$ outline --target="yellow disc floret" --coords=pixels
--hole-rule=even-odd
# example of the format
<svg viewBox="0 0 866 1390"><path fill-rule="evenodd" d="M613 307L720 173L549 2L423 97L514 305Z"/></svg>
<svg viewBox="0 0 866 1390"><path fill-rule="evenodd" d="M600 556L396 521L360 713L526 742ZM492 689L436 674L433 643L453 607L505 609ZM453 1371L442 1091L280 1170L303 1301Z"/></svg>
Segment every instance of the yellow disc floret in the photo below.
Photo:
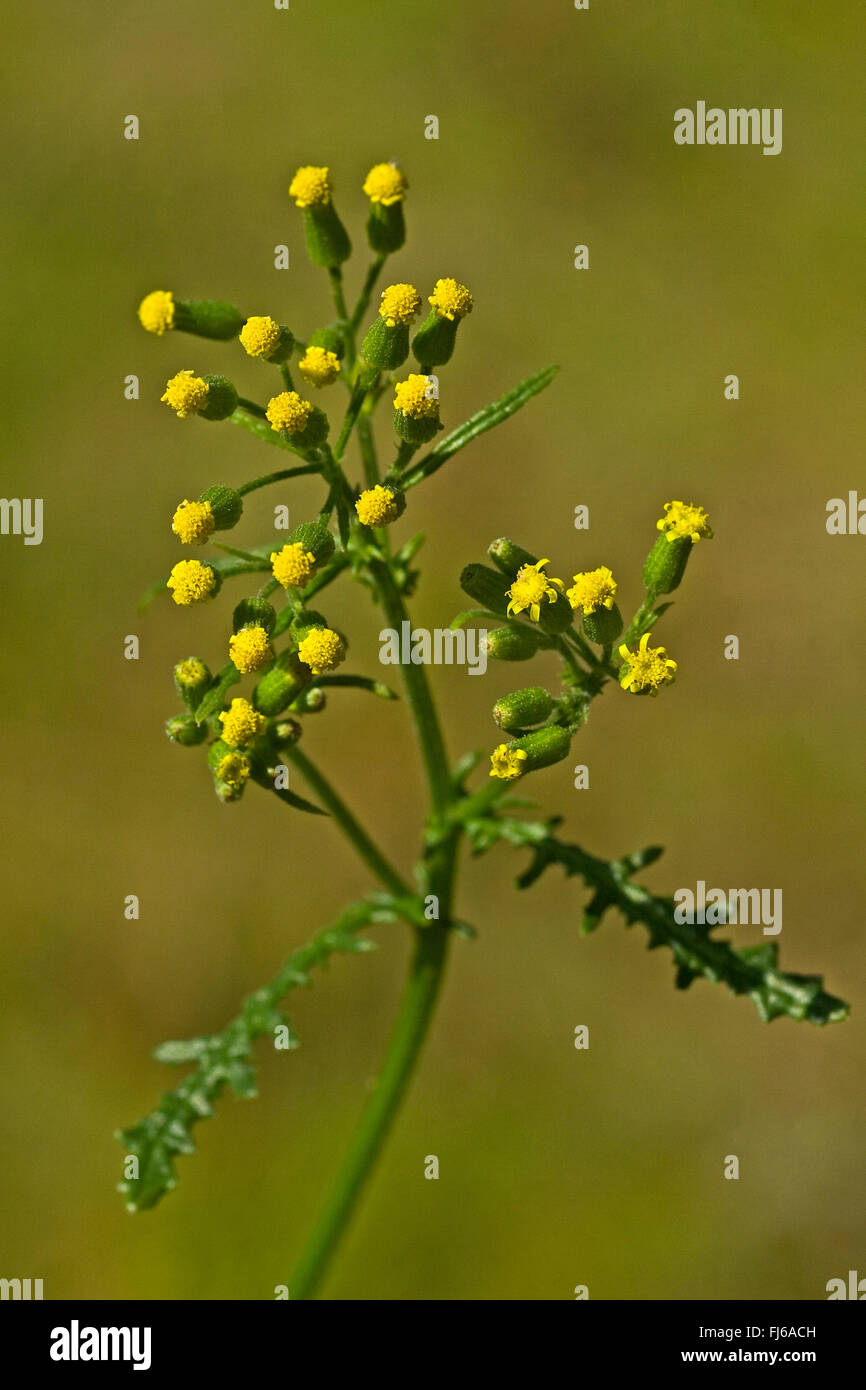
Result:
<svg viewBox="0 0 866 1390"><path fill-rule="evenodd" d="M197 413L206 405L208 396L208 384L201 378L196 376L192 370L187 369L178 373L167 382L165 391L160 400L169 405L176 413L179 418L184 418Z"/></svg>
<svg viewBox="0 0 866 1390"><path fill-rule="evenodd" d="M373 202L387 207L402 201L408 189L408 182L402 170L394 162L377 164L369 171L363 186L363 192Z"/></svg>
<svg viewBox="0 0 866 1390"><path fill-rule="evenodd" d="M471 312L473 307L473 298L468 289L453 278L440 278L436 283L432 294L429 298L429 302L434 308L439 316L450 320L461 319Z"/></svg>
<svg viewBox="0 0 866 1390"><path fill-rule="evenodd" d="M534 564L521 567L508 592L509 600L507 611L509 616L524 611L529 611L532 620L538 622L542 603L555 602L563 586L562 581L548 576L542 572L544 566L550 561L543 559Z"/></svg>
<svg viewBox="0 0 866 1390"><path fill-rule="evenodd" d="M331 199L331 186L328 167L310 166L302 166L296 171L289 188L289 195L294 199L297 206L303 208L327 205Z"/></svg>
<svg viewBox="0 0 866 1390"><path fill-rule="evenodd" d="M395 408L411 418L417 419L438 417L439 402L430 377L422 374L410 374L407 380L396 385L393 403Z"/></svg>
<svg viewBox="0 0 866 1390"><path fill-rule="evenodd" d="M184 500L176 509L172 522L172 530L182 543L198 545L205 544L215 529L215 520L211 504L207 502Z"/></svg>
<svg viewBox="0 0 866 1390"><path fill-rule="evenodd" d="M506 780L513 780L520 777L524 770L524 764L527 758L527 753L521 749L516 749L511 745L503 743L496 748L491 755L491 763L490 776Z"/></svg>
<svg viewBox="0 0 866 1390"><path fill-rule="evenodd" d="M399 516L399 502L393 491L383 485L376 485L374 488L362 491L355 505L356 514L363 525L371 527L379 527L389 524Z"/></svg>
<svg viewBox="0 0 866 1390"><path fill-rule="evenodd" d="M674 680L678 664L668 657L664 647L649 648L649 634L645 633L641 638L637 651L631 652L626 645L619 646L619 653L625 664L620 672L620 684L623 689L638 694L646 692L656 696L661 686Z"/></svg>
<svg viewBox="0 0 866 1390"><path fill-rule="evenodd" d="M240 791L249 777L250 769L249 760L242 754L234 752L225 755L216 766L216 775L218 779L236 791Z"/></svg>
<svg viewBox="0 0 866 1390"><path fill-rule="evenodd" d="M614 607L617 584L610 569L604 565L594 570L580 573L573 576L575 582L566 595L573 609L582 609L585 614L591 614L601 607L610 609Z"/></svg>
<svg viewBox="0 0 866 1390"><path fill-rule="evenodd" d="M339 375L340 369L340 361L335 352L319 346L309 346L299 361L298 366L301 373L308 382L317 387L324 387L334 382Z"/></svg>
<svg viewBox="0 0 866 1390"><path fill-rule="evenodd" d="M411 324L419 312L422 304L421 296L415 287L407 283L398 283L388 287L382 291L379 313L389 327Z"/></svg>
<svg viewBox="0 0 866 1390"><path fill-rule="evenodd" d="M314 675L323 674L336 668L344 660L345 652L343 641L337 633L327 628L313 628L299 644L298 654L301 661L310 667Z"/></svg>
<svg viewBox="0 0 866 1390"><path fill-rule="evenodd" d="M219 719L222 724L222 740L232 748L242 748L250 745L265 726L266 720L245 698L234 698L228 711L220 712Z"/></svg>
<svg viewBox="0 0 866 1390"><path fill-rule="evenodd" d="M311 402L304 400L297 392L289 391L280 394L269 401L266 411L266 416L274 431L290 434L298 434L304 431L314 408Z"/></svg>
<svg viewBox="0 0 866 1390"><path fill-rule="evenodd" d="M677 500L664 503L665 514L657 523L657 529L665 534L667 541L689 538L695 544L702 538L712 538L713 534L707 513L701 506Z"/></svg>
<svg viewBox="0 0 866 1390"><path fill-rule="evenodd" d="M138 317L143 327L149 332L162 336L167 330L171 330L174 325L175 307L173 293L164 291L154 291L146 296L141 302L138 308Z"/></svg>
<svg viewBox="0 0 866 1390"><path fill-rule="evenodd" d="M249 356L268 358L279 346L281 338L280 326L269 316L255 316L247 320L239 335L239 340Z"/></svg>
<svg viewBox="0 0 866 1390"><path fill-rule="evenodd" d="M229 643L229 655L238 671L244 674L256 671L273 659L274 653L266 630L257 624L240 630L231 637Z"/></svg>
<svg viewBox="0 0 866 1390"><path fill-rule="evenodd" d="M278 552L272 552L269 556L274 576L283 588L303 588L309 581L315 568L316 557L300 543L288 543Z"/></svg>
<svg viewBox="0 0 866 1390"><path fill-rule="evenodd" d="M167 582L167 586L172 592L173 599L176 604L185 606L203 602L210 598L216 586L216 575L212 568L196 560L183 560L174 565Z"/></svg>

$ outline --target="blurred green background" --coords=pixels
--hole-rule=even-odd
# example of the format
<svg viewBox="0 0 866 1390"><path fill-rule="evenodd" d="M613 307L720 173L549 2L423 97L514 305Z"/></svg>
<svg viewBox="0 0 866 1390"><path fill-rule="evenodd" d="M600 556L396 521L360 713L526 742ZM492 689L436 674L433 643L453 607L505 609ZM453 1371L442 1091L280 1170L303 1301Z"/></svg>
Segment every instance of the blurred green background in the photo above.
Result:
<svg viewBox="0 0 866 1390"><path fill-rule="evenodd" d="M864 539L826 536L825 502L859 485L853 447L861 416L862 211L860 5L762 0L558 3L388 3L167 0L73 8L4 6L4 495L45 497L45 543L0 538L5 744L2 1275L43 1277L47 1298L269 1298L288 1274L376 1070L408 956L404 931L380 928L376 956L340 960L292 1003L301 1051L261 1057L259 1100L224 1100L159 1209L131 1217L115 1190L122 1154L111 1132L148 1111L174 1074L149 1059L157 1042L219 1028L282 958L370 884L334 828L274 806L254 788L239 807L217 804L200 753L170 746L161 725L175 707L170 666L193 651L221 663L230 598L204 613L161 603L139 616L138 594L178 556L167 522L178 499L279 466L272 453L230 426L178 421L158 402L166 378L182 367L224 372L262 399L272 376L233 345L142 334L134 308L149 289L224 298L307 331L332 315L323 274L305 264L301 221L285 190L298 163L328 163L359 254L346 273L352 297L364 268L362 179L372 162L397 157L410 175L409 240L389 276L427 287L442 273L468 282L477 303L441 385L446 427L550 360L563 367L553 388L415 492L397 534L428 533L414 621L443 626L463 604L457 574L502 532L550 558L553 575L610 563L630 610L662 502L684 496L709 508L717 539L701 544L663 630L680 678L657 702L606 692L574 752L590 768L591 790L572 791L569 763L539 774L531 790L589 850L613 856L656 841L668 849L646 880L661 891L692 884L784 888L783 965L821 973L855 1008L844 1026L762 1025L750 1003L702 982L675 994L670 958L611 916L593 939L577 937L581 888L552 874L526 897L511 888L525 858L502 850L465 868L457 910L481 931L475 944L457 941L443 999L415 1086L326 1289L329 1298L569 1299L580 1282L597 1298L824 1298L827 1279L866 1266L863 1207L862 742ZM413 862L424 799L402 708L348 692L307 729L306 743L401 864ZM784 108L784 153L674 146L673 111L698 101ZM529 669L498 667L479 680L456 668L433 669L452 754L494 742L489 706ZM326 611L352 638L352 668L377 675L378 621L363 591L346 583L330 592ZM304 481L251 499L239 544L266 539L278 500L301 521L320 494ZM122 638L140 635L141 660L122 660ZM572 269L574 244L590 245L590 270ZM141 401L123 400L126 374L141 376ZM291 270L273 269L273 246L290 245ZM589 534L572 529L576 504L590 506ZM141 895L141 920L123 919L127 893ZM121 138L127 113L142 121L138 143ZM726 634L740 636L740 661L722 659ZM590 1051L573 1050L576 1024L590 1026ZM740 375L741 400L722 398L729 372ZM440 1157L440 1181L422 1177L428 1153ZM440 140L424 140L426 115L440 117ZM722 1178L730 1153L740 1157L740 1181Z"/></svg>

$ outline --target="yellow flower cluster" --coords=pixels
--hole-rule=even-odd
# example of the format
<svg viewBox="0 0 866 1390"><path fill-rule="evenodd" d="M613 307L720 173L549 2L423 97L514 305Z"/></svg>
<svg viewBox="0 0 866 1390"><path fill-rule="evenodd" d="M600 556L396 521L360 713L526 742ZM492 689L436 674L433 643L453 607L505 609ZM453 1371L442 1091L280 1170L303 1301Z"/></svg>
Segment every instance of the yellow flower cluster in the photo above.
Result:
<svg viewBox="0 0 866 1390"><path fill-rule="evenodd" d="M363 525L371 527L378 527L386 525L396 519L399 514L399 505L397 497L391 489L378 484L374 488L362 491L355 505L356 514Z"/></svg>
<svg viewBox="0 0 866 1390"><path fill-rule="evenodd" d="M491 753L491 763L490 776L506 780L513 780L519 778L524 770L523 765L527 758L527 753L521 749L515 749L511 744L502 743Z"/></svg>
<svg viewBox="0 0 866 1390"><path fill-rule="evenodd" d="M233 751L222 758L216 768L216 775L218 779L236 791L240 791L248 779L250 771L249 761L244 755Z"/></svg>
<svg viewBox="0 0 866 1390"><path fill-rule="evenodd" d="M509 600L507 611L509 616L528 610L532 620L538 623L542 604L556 601L558 594L563 588L562 581L548 576L542 572L544 566L550 561L543 559L534 564L521 567L508 592Z"/></svg>
<svg viewBox="0 0 866 1390"><path fill-rule="evenodd" d="M619 647L619 654L625 663L620 674L620 684L623 689L638 694L646 692L656 696L661 686L674 680L678 664L667 656L666 648L662 647L652 648L648 646L649 634L645 633L641 638L637 651L633 652L624 644Z"/></svg>
<svg viewBox="0 0 866 1390"><path fill-rule="evenodd" d="M172 329L174 325L175 309L174 299L171 292L161 291L154 291L146 296L141 302L138 309L138 317L143 327L148 331L161 336L168 330Z"/></svg>
<svg viewBox="0 0 866 1390"><path fill-rule="evenodd" d="M183 544L201 545L206 543L215 528L215 519L210 502L191 501L185 499L176 509L172 522L172 530Z"/></svg>
<svg viewBox="0 0 866 1390"><path fill-rule="evenodd" d="M382 290L379 314L385 321L388 327L411 324L421 309L422 301L420 295L415 287L407 283L397 283Z"/></svg>
<svg viewBox="0 0 866 1390"><path fill-rule="evenodd" d="M240 342L249 356L268 358L279 346L281 337L280 326L269 316L255 316L247 319L239 336Z"/></svg>
<svg viewBox="0 0 866 1390"><path fill-rule="evenodd" d="M700 506L678 500L664 503L665 515L657 521L657 529L665 534L668 541L687 538L696 544L702 537L712 538L713 534L706 511Z"/></svg>
<svg viewBox="0 0 866 1390"><path fill-rule="evenodd" d="M273 575L284 589L302 588L309 582L316 564L315 556L306 550L301 543L291 543L283 546L281 550L270 554Z"/></svg>
<svg viewBox="0 0 866 1390"><path fill-rule="evenodd" d="M405 175L394 162L377 164L369 172L363 185L363 192L373 202L388 207L400 202L405 196L409 186Z"/></svg>
<svg viewBox="0 0 866 1390"><path fill-rule="evenodd" d="M439 402L431 387L431 381L427 375L417 374L410 374L407 380L396 385L393 402L394 408L415 419L438 417Z"/></svg>
<svg viewBox="0 0 866 1390"><path fill-rule="evenodd" d="M197 413L207 404L208 392L208 384L201 378L196 376L192 370L188 369L180 372L167 382L161 401L169 405L176 413L179 418L184 418Z"/></svg>
<svg viewBox="0 0 866 1390"><path fill-rule="evenodd" d="M344 660L345 652L343 641L337 633L327 628L312 628L299 644L298 655L301 661L310 667L314 675L322 674L334 669Z"/></svg>
<svg viewBox="0 0 866 1390"><path fill-rule="evenodd" d="M241 629L231 637L229 643L229 656L240 673L247 674L256 671L273 659L274 653L267 632L263 627L257 625Z"/></svg>
<svg viewBox="0 0 866 1390"><path fill-rule="evenodd" d="M584 613L591 614L602 606L610 610L614 607L617 584L610 569L604 565L592 571L582 572L573 576L575 585L565 592L572 609L582 609Z"/></svg>
<svg viewBox="0 0 866 1390"><path fill-rule="evenodd" d="M173 599L176 604L187 606L206 601L211 597L216 585L216 575L212 568L196 560L183 560L174 565L167 582L167 586L172 592Z"/></svg>
<svg viewBox="0 0 866 1390"><path fill-rule="evenodd" d="M266 720L248 701L242 698L233 698L229 711L224 711L218 716L222 726L222 740L232 748L242 748L250 745L265 726Z"/></svg>
<svg viewBox="0 0 866 1390"><path fill-rule="evenodd" d="M266 416L274 431L290 434L298 434L304 431L314 408L311 402L304 400L296 391L288 391L280 394L270 400L266 409Z"/></svg>
<svg viewBox="0 0 866 1390"><path fill-rule="evenodd" d="M312 166L302 166L296 171L289 188L289 194L295 201L297 207L304 208L322 206L330 203L332 190L328 167Z"/></svg>
<svg viewBox="0 0 866 1390"><path fill-rule="evenodd" d="M324 387L334 382L339 375L341 362L334 351L313 345L308 347L299 361L298 366L301 373L310 384L317 387Z"/></svg>
<svg viewBox="0 0 866 1390"><path fill-rule="evenodd" d="M428 299L439 316L450 320L461 319L471 312L473 307L473 298L468 288L449 276L436 281L432 295Z"/></svg>

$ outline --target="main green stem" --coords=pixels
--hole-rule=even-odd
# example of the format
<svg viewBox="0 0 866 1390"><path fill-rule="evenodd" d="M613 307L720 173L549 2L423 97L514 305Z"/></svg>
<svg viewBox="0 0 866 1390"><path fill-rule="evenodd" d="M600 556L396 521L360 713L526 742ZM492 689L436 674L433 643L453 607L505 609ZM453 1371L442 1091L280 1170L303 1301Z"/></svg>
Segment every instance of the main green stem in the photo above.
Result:
<svg viewBox="0 0 866 1390"><path fill-rule="evenodd" d="M425 891L437 901L438 915L427 927L415 929L415 947L408 977L375 1090L368 1101L324 1207L301 1256L289 1286L291 1299L313 1298L347 1226L404 1098L432 1021L446 965L459 832L446 826L444 817L454 795L438 718L423 666L403 665L402 675L429 783L433 826L439 830L437 842L425 861ZM409 616L387 561L374 561L370 566L386 616L397 631Z"/></svg>

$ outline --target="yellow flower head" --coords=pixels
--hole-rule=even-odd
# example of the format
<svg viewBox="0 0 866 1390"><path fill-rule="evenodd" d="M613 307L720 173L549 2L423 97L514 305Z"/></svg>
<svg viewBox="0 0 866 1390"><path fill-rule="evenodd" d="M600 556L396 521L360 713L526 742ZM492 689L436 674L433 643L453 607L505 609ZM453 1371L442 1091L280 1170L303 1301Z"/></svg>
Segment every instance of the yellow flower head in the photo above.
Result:
<svg viewBox="0 0 866 1390"><path fill-rule="evenodd" d="M172 530L182 543L198 545L205 544L215 529L215 519L210 502L184 500L176 509L172 522Z"/></svg>
<svg viewBox="0 0 866 1390"><path fill-rule="evenodd" d="M335 352L319 346L309 346L299 361L298 366L301 373L310 384L317 387L322 387L332 384L340 374L340 361Z"/></svg>
<svg viewBox="0 0 866 1390"><path fill-rule="evenodd" d="M316 564L315 556L306 550L302 543L291 543L284 546L279 552L272 552L269 556L274 576L282 587L286 589L303 587L309 582Z"/></svg>
<svg viewBox="0 0 866 1390"><path fill-rule="evenodd" d="M216 767L216 777L236 791L240 791L249 777L250 769L249 761L243 754L232 752L224 756Z"/></svg>
<svg viewBox="0 0 866 1390"><path fill-rule="evenodd" d="M289 391L280 394L269 401L266 411L266 416L274 431L292 434L302 433L314 408L312 403L301 398L297 392Z"/></svg>
<svg viewBox="0 0 866 1390"><path fill-rule="evenodd" d="M243 628L231 637L229 643L229 656L240 673L247 674L256 671L273 659L274 653L267 632L263 627L257 625Z"/></svg>
<svg viewBox="0 0 866 1390"><path fill-rule="evenodd" d="M543 568L550 561L542 559L535 564L521 567L508 592L509 600L507 611L509 616L528 610L533 621L539 621L541 605L548 602L554 602L563 588L562 581L548 576L542 572Z"/></svg>
<svg viewBox="0 0 866 1390"><path fill-rule="evenodd" d="M143 327L148 331L161 336L168 330L173 329L175 310L174 299L171 292L161 291L154 291L145 297L141 302L138 309L138 317Z"/></svg>
<svg viewBox="0 0 866 1390"><path fill-rule="evenodd" d="M184 418L197 413L206 405L208 396L208 385L202 378L195 376L192 370L182 370L167 382L165 392L160 399L174 410L179 418Z"/></svg>
<svg viewBox="0 0 866 1390"><path fill-rule="evenodd" d="M205 601L211 597L216 585L216 575L212 568L196 560L183 560L174 565L167 582L167 587L171 590L174 602L179 605L191 605Z"/></svg>
<svg viewBox="0 0 866 1390"><path fill-rule="evenodd" d="M176 665L174 673L178 685L184 688L200 687L209 678L209 673L207 668L201 660L195 657L184 660Z"/></svg>
<svg viewBox="0 0 866 1390"><path fill-rule="evenodd" d="M410 374L407 380L396 385L393 403L395 408L404 414L416 419L427 418L438 418L439 406L438 398L432 388L430 376L419 374Z"/></svg>
<svg viewBox="0 0 866 1390"><path fill-rule="evenodd" d="M281 337L280 326L269 316L255 316L247 320L239 335L239 340L249 356L268 358L279 346Z"/></svg>
<svg viewBox="0 0 866 1390"><path fill-rule="evenodd" d="M422 304L421 296L415 287L407 283L397 283L382 290L379 314L385 321L388 327L411 324L419 312Z"/></svg>
<svg viewBox="0 0 866 1390"><path fill-rule="evenodd" d="M409 186L405 175L394 162L377 164L369 171L363 186L363 192L374 203L379 203L387 207L399 202L404 198Z"/></svg>
<svg viewBox="0 0 866 1390"><path fill-rule="evenodd" d="M678 664L667 656L665 647L652 648L648 646L649 634L645 633L641 638L637 652L631 652L625 644L619 646L619 653L625 663L620 674L620 684L623 689L638 694L645 692L656 695L661 686L674 680Z"/></svg>
<svg viewBox="0 0 866 1390"><path fill-rule="evenodd" d="M521 749L515 749L511 744L502 743L491 753L491 763L490 776L506 780L513 780L520 777L524 770L523 765L527 758L527 753Z"/></svg>
<svg viewBox="0 0 866 1390"><path fill-rule="evenodd" d="M696 544L702 537L712 538L713 534L707 514L703 508L697 505L676 500L664 504L665 515L657 523L657 529L665 534L667 540L672 542L676 539L687 538Z"/></svg>
<svg viewBox="0 0 866 1390"><path fill-rule="evenodd" d="M439 316L450 320L461 319L471 312L473 307L473 297L466 287L452 278L442 278L437 281L429 301Z"/></svg>
<svg viewBox="0 0 866 1390"><path fill-rule="evenodd" d="M289 195L294 199L297 206L303 208L327 205L330 201L332 191L328 167L310 166L302 166L296 171L289 188Z"/></svg>
<svg viewBox="0 0 866 1390"><path fill-rule="evenodd" d="M592 571L582 572L573 576L575 582L573 587L567 591L567 597L573 609L582 609L584 613L591 614L601 607L610 609L614 607L617 584L610 569L604 565Z"/></svg>
<svg viewBox="0 0 866 1390"><path fill-rule="evenodd" d="M341 638L337 633L327 628L312 628L299 644L298 653L300 660L311 668L315 676L335 669L345 659L345 649Z"/></svg>
<svg viewBox="0 0 866 1390"><path fill-rule="evenodd" d="M228 711L220 712L219 719L222 724L222 740L232 748L241 748L251 744L265 726L266 721L245 698L234 698Z"/></svg>
<svg viewBox="0 0 866 1390"><path fill-rule="evenodd" d="M363 525L371 527L378 527L386 525L396 519L399 514L399 502L392 490L381 485L377 485L371 489L362 491L355 505L356 514Z"/></svg>

